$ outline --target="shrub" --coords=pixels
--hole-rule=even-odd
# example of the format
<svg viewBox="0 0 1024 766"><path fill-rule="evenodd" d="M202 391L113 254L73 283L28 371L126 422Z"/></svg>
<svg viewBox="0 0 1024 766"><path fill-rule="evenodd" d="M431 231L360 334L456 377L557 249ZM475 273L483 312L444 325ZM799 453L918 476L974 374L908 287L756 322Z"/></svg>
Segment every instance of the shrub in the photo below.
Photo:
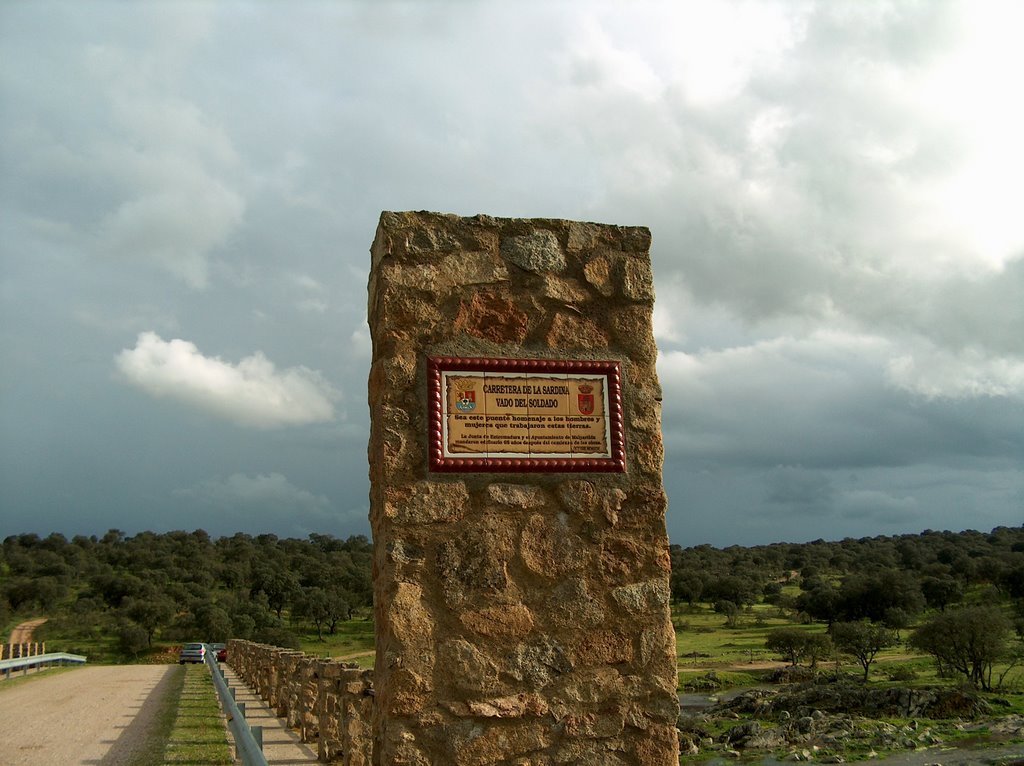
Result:
<svg viewBox="0 0 1024 766"><path fill-rule="evenodd" d="M301 649L301 644L299 638L288 629L281 627L265 627L255 633L252 639L256 642L289 649Z"/></svg>
<svg viewBox="0 0 1024 766"><path fill-rule="evenodd" d="M774 652L779 652L791 665L795 666L799 664L800 660L806 657L810 658L812 666L828 652L830 642L828 636L797 628L784 628L775 628L768 632L765 643L766 648Z"/></svg>
<svg viewBox="0 0 1024 766"><path fill-rule="evenodd" d="M919 677L917 672L911 665L895 665L889 667L886 672L886 676L890 681L897 682L910 682L914 681Z"/></svg>
<svg viewBox="0 0 1024 766"><path fill-rule="evenodd" d="M117 630L118 642L118 647L122 653L137 659L140 653L146 650L149 645L149 634L144 628L131 622L125 621L119 625Z"/></svg>

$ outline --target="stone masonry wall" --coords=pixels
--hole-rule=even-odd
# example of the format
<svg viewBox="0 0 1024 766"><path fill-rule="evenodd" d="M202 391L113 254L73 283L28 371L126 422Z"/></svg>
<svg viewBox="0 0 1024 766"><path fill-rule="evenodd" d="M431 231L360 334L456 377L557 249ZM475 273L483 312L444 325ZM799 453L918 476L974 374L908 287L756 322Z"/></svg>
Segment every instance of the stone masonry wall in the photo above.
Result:
<svg viewBox="0 0 1024 766"><path fill-rule="evenodd" d="M290 727L298 732L303 742L317 742L319 761L340 763L344 766L368 766L371 762L371 726L373 693L372 672L346 662L310 657L301 652L240 640L231 640L228 644L228 662L235 671Z"/></svg>
<svg viewBox="0 0 1024 766"><path fill-rule="evenodd" d="M368 306L374 355L369 379L371 518L375 547L376 660L373 764L377 766L447 766L587 764L591 766L661 766L678 762L675 645L669 614L669 562L662 480L661 399L651 321L654 298L647 229L544 219L463 218L441 214L384 212L373 244ZM428 469L427 358L434 356L620 361L626 450L626 473L431 473Z"/></svg>

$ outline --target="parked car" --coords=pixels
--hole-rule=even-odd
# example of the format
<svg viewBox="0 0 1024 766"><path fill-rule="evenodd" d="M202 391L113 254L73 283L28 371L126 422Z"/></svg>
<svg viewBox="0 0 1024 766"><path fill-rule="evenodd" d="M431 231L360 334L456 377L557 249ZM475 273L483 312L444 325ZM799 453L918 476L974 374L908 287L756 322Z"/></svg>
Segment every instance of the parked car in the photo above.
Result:
<svg viewBox="0 0 1024 766"><path fill-rule="evenodd" d="M225 644L219 643L212 644L208 644L207 649L214 657L216 661L221 662L227 661L226 660L227 653Z"/></svg>
<svg viewBox="0 0 1024 766"><path fill-rule="evenodd" d="M184 664L188 662L195 663L204 663L206 654L206 646L202 643L189 643L184 645L179 654L179 664Z"/></svg>

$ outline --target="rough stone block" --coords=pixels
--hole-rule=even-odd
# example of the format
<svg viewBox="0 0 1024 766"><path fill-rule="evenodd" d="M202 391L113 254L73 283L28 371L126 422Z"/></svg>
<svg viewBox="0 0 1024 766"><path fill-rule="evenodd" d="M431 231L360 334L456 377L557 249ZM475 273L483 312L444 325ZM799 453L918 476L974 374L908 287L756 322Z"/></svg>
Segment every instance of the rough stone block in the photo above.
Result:
<svg viewBox="0 0 1024 766"><path fill-rule="evenodd" d="M501 244L501 253L512 263L527 271L561 273L566 269L567 263L556 235L552 232L542 230L531 234L506 237Z"/></svg>

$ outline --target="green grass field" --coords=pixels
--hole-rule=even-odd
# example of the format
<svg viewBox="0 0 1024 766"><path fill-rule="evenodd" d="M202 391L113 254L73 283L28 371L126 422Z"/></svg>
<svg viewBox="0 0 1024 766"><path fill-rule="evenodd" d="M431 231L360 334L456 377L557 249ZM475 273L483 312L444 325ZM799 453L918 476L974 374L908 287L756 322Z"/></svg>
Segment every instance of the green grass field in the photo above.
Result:
<svg viewBox="0 0 1024 766"><path fill-rule="evenodd" d="M700 667L761 663L780 659L765 648L764 644L770 630L780 627L795 627L814 632L824 632L825 625L799 625L779 615L777 609L769 605L760 604L747 611L742 612L736 622L736 627L728 627L724 616L703 605L691 607L678 606L673 609L672 619L676 632L677 652L681 672L688 665Z"/></svg>
<svg viewBox="0 0 1024 766"><path fill-rule="evenodd" d="M825 633L824 623L804 624L794 622L790 615L769 604L759 604L741 611L732 625L727 625L726 615L715 613L708 604L689 605L677 604L671 610L676 633L676 651L681 689L713 671L723 686L745 686L759 683L784 662L781 657L765 648L765 642L771 630L781 627L795 628L813 633ZM292 625L302 651L313 657L341 658L365 668L373 667L374 625L371 619L359 615L355 620L338 623L334 635L325 630L321 641L312 626ZM124 661L117 651L115 638L100 633L98 628L84 629L69 619L55 618L41 627L37 639L47 641L50 651L67 651L88 656L91 664ZM902 642L881 653L871 667L869 682L879 684L953 684L957 680L939 678L931 658L911 653ZM143 653L137 662L174 662L173 649L181 643L158 640L151 651ZM1008 673L1004 687L1009 691L1024 687L1024 670L1023 666ZM840 658L839 671L852 676L860 674L860 667L852 658ZM836 657L819 661L819 668L836 670ZM904 631L901 638L905 639L909 631Z"/></svg>
<svg viewBox="0 0 1024 766"><path fill-rule="evenodd" d="M222 720L213 682L208 668L201 664L187 666L177 706L177 713L167 739L161 762L166 766L173 764L201 764L229 766L234 763L228 742L225 726Z"/></svg>
<svg viewBox="0 0 1024 766"><path fill-rule="evenodd" d="M724 687L746 686L757 683L776 667L784 663L783 658L764 648L769 631L779 627L797 628L813 633L825 633L826 627L824 623L800 624L779 615L779 610L768 604L760 604L741 613L735 627L726 626L726 617L705 605L676 605L673 609L672 618L675 629L680 688L713 670ZM898 644L879 653L870 670L869 682L875 684L955 685L958 679L939 677L933 659L910 651L904 642L909 631L902 631ZM1011 669L1005 678L1005 691L1024 690L1024 667ZM862 671L860 665L850 657L839 658L841 672L858 677ZM832 657L818 663L820 668L834 671L836 658ZM1006 669L1004 665L995 667L995 675Z"/></svg>
<svg viewBox="0 0 1024 766"><path fill-rule="evenodd" d="M84 626L69 615L52 617L34 631L34 640L45 642L49 652L66 652L86 656L91 664L110 664L120 660L116 639L97 625L88 624Z"/></svg>
<svg viewBox="0 0 1024 766"><path fill-rule="evenodd" d="M300 647L302 651L311 656L320 657L345 658L349 661L358 663L362 667L372 667L374 658L371 653L368 657L366 652L373 652L375 644L374 625L372 620L358 618L351 621L342 622L337 625L335 634L329 634L325 629L322 642L318 637L315 630L306 629L299 632Z"/></svg>

